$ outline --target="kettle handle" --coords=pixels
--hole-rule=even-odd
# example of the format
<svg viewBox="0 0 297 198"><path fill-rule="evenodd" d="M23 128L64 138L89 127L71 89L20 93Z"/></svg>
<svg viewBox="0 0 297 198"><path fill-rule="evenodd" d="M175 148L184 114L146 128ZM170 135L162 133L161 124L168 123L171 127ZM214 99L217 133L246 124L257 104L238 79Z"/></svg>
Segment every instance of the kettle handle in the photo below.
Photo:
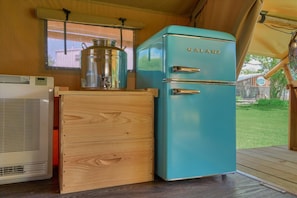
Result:
<svg viewBox="0 0 297 198"><path fill-rule="evenodd" d="M86 49L87 47L87 45L83 42L81 45L83 49Z"/></svg>

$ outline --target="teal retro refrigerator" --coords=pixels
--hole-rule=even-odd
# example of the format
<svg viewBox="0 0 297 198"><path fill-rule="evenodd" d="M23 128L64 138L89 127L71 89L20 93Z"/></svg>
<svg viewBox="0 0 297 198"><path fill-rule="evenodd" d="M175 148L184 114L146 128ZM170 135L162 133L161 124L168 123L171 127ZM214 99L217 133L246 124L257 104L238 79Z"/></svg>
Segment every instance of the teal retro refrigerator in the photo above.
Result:
<svg viewBox="0 0 297 198"><path fill-rule="evenodd" d="M172 25L165 28L140 45L137 49L136 78L136 88L158 88L159 96L155 102L155 173L165 180L175 180L193 178L228 173L236 170L236 134L235 95L236 61L235 39L232 35L222 32L196 28Z"/></svg>

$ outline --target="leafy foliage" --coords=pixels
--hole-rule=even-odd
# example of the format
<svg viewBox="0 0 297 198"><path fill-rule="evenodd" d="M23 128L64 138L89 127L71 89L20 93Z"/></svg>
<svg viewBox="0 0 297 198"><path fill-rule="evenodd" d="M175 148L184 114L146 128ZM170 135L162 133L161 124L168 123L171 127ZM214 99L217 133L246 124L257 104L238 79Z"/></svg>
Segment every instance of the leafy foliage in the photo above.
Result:
<svg viewBox="0 0 297 198"><path fill-rule="evenodd" d="M288 101L277 99L260 99L259 101L258 99L256 106L259 107L264 107L273 109L278 108L288 108Z"/></svg>

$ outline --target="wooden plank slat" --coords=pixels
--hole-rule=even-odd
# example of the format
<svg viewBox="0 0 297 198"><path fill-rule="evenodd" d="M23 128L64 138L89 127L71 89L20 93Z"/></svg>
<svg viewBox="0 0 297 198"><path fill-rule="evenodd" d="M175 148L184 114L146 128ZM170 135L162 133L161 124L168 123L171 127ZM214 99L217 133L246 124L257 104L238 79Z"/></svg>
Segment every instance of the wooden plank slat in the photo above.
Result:
<svg viewBox="0 0 297 198"><path fill-rule="evenodd" d="M83 140L87 142L113 140L119 139L144 138L153 138L153 122L152 118L154 113L153 106L153 98L146 95L134 95L112 96L108 95L64 95L61 97L62 107L61 121L63 126L63 141L72 142L80 142Z"/></svg>
<svg viewBox="0 0 297 198"><path fill-rule="evenodd" d="M277 146L273 146L271 147L264 147L260 148L248 149L251 152L261 153L263 155L270 156L274 156L280 159L289 161L295 163L297 163L297 152L286 149L288 148ZM244 148L243 150L245 150Z"/></svg>
<svg viewBox="0 0 297 198"><path fill-rule="evenodd" d="M106 187L150 181L153 180L153 145L151 140L144 140L140 141L130 141L112 142L97 144L73 144L64 146L68 148L63 154L64 163L63 168L63 177L65 177L61 186L62 193L73 192Z"/></svg>
<svg viewBox="0 0 297 198"><path fill-rule="evenodd" d="M259 171L245 166L239 165L237 165L237 169L243 172L255 177L264 183L266 183L270 185L280 189L297 195L297 185L293 184L292 183L275 177L271 175L268 175Z"/></svg>
<svg viewBox="0 0 297 198"><path fill-rule="evenodd" d="M297 150L297 124L296 120L297 116L297 103L296 88L294 88L291 86L290 85L289 92L290 90L289 107L289 137L288 144L289 149L293 150Z"/></svg>
<svg viewBox="0 0 297 198"><path fill-rule="evenodd" d="M272 146L274 147L269 147L246 149L242 149L237 151L237 169L242 172L255 177L268 184L284 190L297 195L297 152L289 150L284 146Z"/></svg>
<svg viewBox="0 0 297 198"><path fill-rule="evenodd" d="M251 157L247 155L238 155L237 158L237 163L241 165L244 165L248 167L262 172L268 175L272 175L281 179L291 181L291 182L296 184L297 186L296 180L297 182L297 175L295 175L292 173L288 171L285 170L288 168L282 168L280 164L276 163L267 162L267 161Z"/></svg>
<svg viewBox="0 0 297 198"><path fill-rule="evenodd" d="M246 165L246 160L252 161L250 162L253 163L256 161L262 161L260 162L255 163L258 164L261 166L263 166L263 170L267 166L277 170L282 171L279 173L283 173L291 175L295 177L297 177L297 170L296 165L292 164L280 163L276 161L269 159L265 159L265 157L261 158L253 158L247 159L248 157L244 155L241 154L241 155L237 157L237 164L242 164ZM245 159L240 159L243 158Z"/></svg>
<svg viewBox="0 0 297 198"><path fill-rule="evenodd" d="M267 155L262 155L264 154L259 152L253 151L249 151L245 150L243 151L239 151L237 152L243 155L247 155L252 156L258 160L264 160L268 162L269 163L277 164L278 165L279 163L280 168L286 169L286 170L290 172L295 173L297 174L297 164L293 162L290 161L290 159L281 159L278 157Z"/></svg>

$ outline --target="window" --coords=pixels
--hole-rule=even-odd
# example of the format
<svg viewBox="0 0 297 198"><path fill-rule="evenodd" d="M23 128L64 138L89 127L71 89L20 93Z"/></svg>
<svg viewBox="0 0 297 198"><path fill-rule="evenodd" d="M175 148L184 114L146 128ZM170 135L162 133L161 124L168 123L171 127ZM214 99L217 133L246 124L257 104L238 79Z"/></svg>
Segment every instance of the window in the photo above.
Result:
<svg viewBox="0 0 297 198"><path fill-rule="evenodd" d="M127 64L128 70L133 70L133 60L134 52L133 47L134 35L134 31L130 29L122 29L122 34L120 28L106 27L99 26L74 23L67 22L66 27L66 49L64 46L64 22L58 21L47 21L46 28L47 37L46 42L46 65L48 68L73 69L80 69L81 53L83 42L88 46L93 46L93 39L101 38L115 40L116 42L116 47L124 49L127 54Z"/></svg>

